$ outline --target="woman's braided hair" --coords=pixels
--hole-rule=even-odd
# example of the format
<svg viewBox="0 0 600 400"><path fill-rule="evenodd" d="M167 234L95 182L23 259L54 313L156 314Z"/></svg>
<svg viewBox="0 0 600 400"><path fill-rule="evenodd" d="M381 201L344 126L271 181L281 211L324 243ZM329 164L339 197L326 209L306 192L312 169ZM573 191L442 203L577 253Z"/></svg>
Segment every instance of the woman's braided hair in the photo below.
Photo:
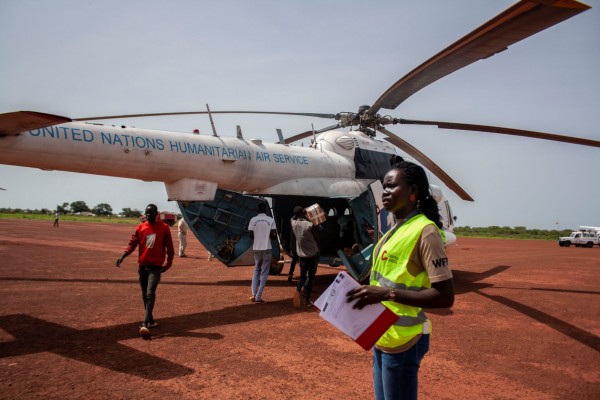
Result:
<svg viewBox="0 0 600 400"><path fill-rule="evenodd" d="M433 222L441 229L443 228L442 218L439 212L438 205L431 193L429 183L424 169L420 166L411 162L406 161L402 161L393 165L391 169L398 169L403 171L408 185L416 185L418 189L417 206L417 210Z"/></svg>

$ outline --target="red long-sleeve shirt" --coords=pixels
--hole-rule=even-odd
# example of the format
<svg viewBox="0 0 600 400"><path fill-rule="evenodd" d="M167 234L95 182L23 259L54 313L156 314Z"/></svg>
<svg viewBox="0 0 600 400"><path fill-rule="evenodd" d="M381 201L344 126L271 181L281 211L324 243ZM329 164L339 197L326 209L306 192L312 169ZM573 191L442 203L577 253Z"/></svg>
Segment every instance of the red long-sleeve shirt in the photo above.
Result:
<svg viewBox="0 0 600 400"><path fill-rule="evenodd" d="M151 265L162 266L166 258L167 262L164 266L167 270L171 267L174 256L174 250L170 228L167 224L158 219L153 223L146 221L138 225L135 232L130 241L125 251L127 255L131 254L139 244L139 254L138 261L139 265Z"/></svg>

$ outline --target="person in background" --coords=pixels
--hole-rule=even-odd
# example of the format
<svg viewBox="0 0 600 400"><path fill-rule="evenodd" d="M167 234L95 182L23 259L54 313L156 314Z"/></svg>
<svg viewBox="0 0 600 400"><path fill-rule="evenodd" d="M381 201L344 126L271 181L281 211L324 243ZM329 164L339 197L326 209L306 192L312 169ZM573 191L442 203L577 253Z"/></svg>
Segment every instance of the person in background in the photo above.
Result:
<svg viewBox="0 0 600 400"><path fill-rule="evenodd" d="M185 255L185 250L187 246L187 236L188 226L182 216L178 223L178 232L179 246L178 251L179 257L187 257L186 253Z"/></svg>
<svg viewBox="0 0 600 400"><path fill-rule="evenodd" d="M56 210L55 215L53 226L54 227L59 227L59 212L60 211Z"/></svg>
<svg viewBox="0 0 600 400"><path fill-rule="evenodd" d="M249 223L249 231L251 239L253 239L253 249L254 253L255 267L251 285L252 294L250 298L251 301L259 304L267 302L262 298L262 294L267 281L272 259L272 247L271 240L276 238L276 227L274 219L266 214L267 208L266 203L260 203L258 206L258 215L252 218Z"/></svg>
<svg viewBox="0 0 600 400"><path fill-rule="evenodd" d="M450 308L454 302L454 289L452 276L444 244L443 226L436 201L431 194L427 177L423 168L410 162L403 161L392 166L383 179L382 203L387 211L395 215L396 225L382 237L373 250L370 284L355 288L347 293L347 302L354 302L353 308L361 309L367 305L381 302L400 317L379 339L373 350L373 375L376 400L391 399L418 399L418 371L422 359L429 349L430 323L422 308Z"/></svg>
<svg viewBox="0 0 600 400"><path fill-rule="evenodd" d="M292 229L296 239L296 253L298 254L301 272L294 294L293 303L296 308L302 305L309 306L313 304L310 298L319 258L318 236L317 227L313 226L312 222L308 220L306 210L299 206L294 207L294 219L291 220Z"/></svg>
<svg viewBox="0 0 600 400"><path fill-rule="evenodd" d="M287 280L288 282L292 282L295 269L295 267L299 259L296 248L296 239L294 234L293 229L290 229L290 252L292 256L290 267ZM295 215L291 218L290 223L295 220L296 220L296 216Z"/></svg>
<svg viewBox="0 0 600 400"><path fill-rule="evenodd" d="M161 279L161 274L171 268L174 256L174 250L170 228L167 224L159 219L157 205L149 204L145 210L145 221L138 225L125 250L116 262L116 266L120 267L124 259L129 255L139 246L138 262L139 266L138 271L145 313L143 322L139 329L139 334L143 337L148 337L150 333L149 328L157 326L153 316L153 310L155 303L157 287Z"/></svg>

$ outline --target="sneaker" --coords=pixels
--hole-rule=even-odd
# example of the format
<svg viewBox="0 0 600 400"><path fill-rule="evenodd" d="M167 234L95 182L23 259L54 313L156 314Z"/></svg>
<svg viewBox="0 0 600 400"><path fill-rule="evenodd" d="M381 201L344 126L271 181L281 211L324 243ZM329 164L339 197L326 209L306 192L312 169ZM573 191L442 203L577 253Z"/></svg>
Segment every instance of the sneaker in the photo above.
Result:
<svg viewBox="0 0 600 400"><path fill-rule="evenodd" d="M290 274L287 279L288 282L292 282L293 278L292 274L291 276Z"/></svg>
<svg viewBox="0 0 600 400"><path fill-rule="evenodd" d="M304 303L303 305L307 307L313 306L314 304L310 299L306 298L304 299Z"/></svg>
<svg viewBox="0 0 600 400"><path fill-rule="evenodd" d="M142 325L139 330L140 337L141 336L145 338L150 336L150 331L146 326Z"/></svg>
<svg viewBox="0 0 600 400"><path fill-rule="evenodd" d="M266 301L262 299L258 300L255 300L255 304L262 304L266 303Z"/></svg>
<svg viewBox="0 0 600 400"><path fill-rule="evenodd" d="M250 296L249 299L251 302L255 302L256 300L255 296Z"/></svg>
<svg viewBox="0 0 600 400"><path fill-rule="evenodd" d="M159 325L155 322L151 322L153 323L150 323L146 326L149 328L153 328L158 326Z"/></svg>
<svg viewBox="0 0 600 400"><path fill-rule="evenodd" d="M178 257L185 258L188 256L184 254L183 254Z"/></svg>

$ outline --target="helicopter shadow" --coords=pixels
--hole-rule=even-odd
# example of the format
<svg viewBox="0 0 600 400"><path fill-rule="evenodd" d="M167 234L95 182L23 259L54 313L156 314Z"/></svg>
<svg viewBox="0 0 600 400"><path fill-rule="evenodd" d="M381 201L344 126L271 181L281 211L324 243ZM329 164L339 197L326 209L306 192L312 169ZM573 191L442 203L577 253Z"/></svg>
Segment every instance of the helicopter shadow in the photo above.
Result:
<svg viewBox="0 0 600 400"><path fill-rule="evenodd" d="M126 374L157 381L186 376L195 373L193 369L130 347L119 342L139 338L137 332L139 323L130 323L80 330L24 314L0 315L0 328L14 337L14 340L0 342L0 359L44 352L49 352L75 360ZM211 340L224 340L225 336L216 332L197 332L198 330L214 328L221 326L283 316L306 311L302 310L290 309L289 300L281 300L258 307L252 304L234 306L212 311L194 313L161 319L159 327L153 328L150 340L159 340L170 337L186 337ZM268 307L268 312L263 311Z"/></svg>
<svg viewBox="0 0 600 400"><path fill-rule="evenodd" d="M508 307L541 323L554 330L563 334L596 351L600 351L600 338L593 334L544 312L504 296L490 294L485 292L484 289L509 289L509 288L497 286L492 283L482 281L486 279L507 271L511 266L500 265L492 268L480 273L468 271L453 270L455 289L455 293L458 295L469 293L474 293ZM599 292L564 290L537 288L519 288L514 290L539 291L552 291L564 293L575 293L596 294L600 295ZM437 312L434 310L426 310L429 312L439 315L448 315L452 313L447 311Z"/></svg>

